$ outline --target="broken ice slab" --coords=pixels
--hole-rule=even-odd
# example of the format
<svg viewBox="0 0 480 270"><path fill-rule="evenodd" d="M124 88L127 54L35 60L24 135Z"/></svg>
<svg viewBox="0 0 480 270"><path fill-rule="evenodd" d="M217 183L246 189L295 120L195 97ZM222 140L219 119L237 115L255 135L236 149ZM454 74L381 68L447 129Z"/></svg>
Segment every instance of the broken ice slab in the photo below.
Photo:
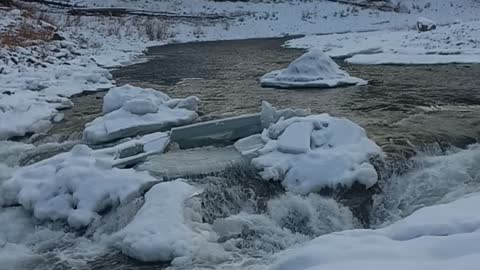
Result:
<svg viewBox="0 0 480 270"><path fill-rule="evenodd" d="M176 143L183 149L213 145L229 145L235 142L236 140L260 133L271 124L276 122L281 118L287 119L293 117L302 117L310 115L310 109L290 109L290 108L278 110L273 107L270 103L263 101L261 113L243 115L193 124L171 129L171 141Z"/></svg>
<svg viewBox="0 0 480 270"><path fill-rule="evenodd" d="M262 149L265 145L265 143L262 139L262 135L260 134L255 134L248 137L244 138L243 138L234 143L234 145L235 149L241 153L244 157L248 159L252 159L258 156L258 150Z"/></svg>
<svg viewBox="0 0 480 270"><path fill-rule="evenodd" d="M215 147L209 147L197 148L167 152L161 155L150 155L145 162L137 167L136 170L147 171L157 177L161 177L167 179L183 178L204 175L209 175L221 172L230 166L240 165L246 162L240 153L232 146L219 148Z"/></svg>
<svg viewBox="0 0 480 270"><path fill-rule="evenodd" d="M139 138L130 140L112 147L100 149L94 151L95 155L106 157L110 156L113 160L113 166L121 168L135 165L145 160L149 155L161 153L164 151L169 142L169 132L158 132L154 133L148 134Z"/></svg>
<svg viewBox="0 0 480 270"><path fill-rule="evenodd" d="M231 144L236 140L261 132L263 130L261 122L261 118L259 113L255 114L251 114L204 122L188 125L171 129L171 141L176 143L183 149L206 146L209 145L226 145Z"/></svg>

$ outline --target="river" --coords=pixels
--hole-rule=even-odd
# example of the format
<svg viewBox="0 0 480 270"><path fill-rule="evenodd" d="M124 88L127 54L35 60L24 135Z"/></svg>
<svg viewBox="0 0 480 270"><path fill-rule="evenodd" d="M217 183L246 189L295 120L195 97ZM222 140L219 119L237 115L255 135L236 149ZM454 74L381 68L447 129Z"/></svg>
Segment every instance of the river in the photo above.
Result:
<svg viewBox="0 0 480 270"><path fill-rule="evenodd" d="M201 120L213 119L259 111L262 99L279 108L311 108L314 113L326 112L336 116L347 117L365 128L368 134L389 156L404 163L406 174L396 175L392 167L373 197L365 198L373 211L365 214L372 220L367 223L354 211L335 201L314 194L304 197L285 194L274 186L258 179L255 173L232 171L218 177L189 180L204 189L203 195L194 199L202 201L204 207L201 213L216 233L239 225L244 227L238 235L226 235L217 243L206 245L204 252L195 256L190 262L171 267L175 269L262 269L277 252L325 233L348 229L380 226L409 214L418 207L437 203L448 194L462 190L470 191L479 187L480 166L472 166L445 153L454 146L463 148L479 140L480 130L480 65L430 65L410 66L390 65L372 66L350 65L338 60L339 65L352 75L370 81L367 86L330 89L310 89L282 90L260 87L259 78L268 71L281 68L302 54L301 50L281 48L285 38L259 39L175 44L150 48L146 56L148 61L120 68L112 72L117 83L156 88L174 97L198 96L203 102L200 108ZM65 120L54 127L48 134L59 140L78 138L84 125L100 114L103 92L72 98L76 105L73 109L65 111ZM86 259L87 263L74 267L80 269L165 269L166 264L143 264L115 253ZM72 269L71 261L64 258L66 253L75 258L84 250L75 241L74 248L59 249L60 256L48 254L54 259L42 260L46 264L55 263L58 267L44 267L48 269ZM422 156L413 161L405 160L420 152ZM451 173L460 170L468 171L468 175ZM100 224L100 230L112 225ZM112 216L126 214L120 210ZM133 205L125 208L138 209ZM338 200L339 193L332 196Z"/></svg>

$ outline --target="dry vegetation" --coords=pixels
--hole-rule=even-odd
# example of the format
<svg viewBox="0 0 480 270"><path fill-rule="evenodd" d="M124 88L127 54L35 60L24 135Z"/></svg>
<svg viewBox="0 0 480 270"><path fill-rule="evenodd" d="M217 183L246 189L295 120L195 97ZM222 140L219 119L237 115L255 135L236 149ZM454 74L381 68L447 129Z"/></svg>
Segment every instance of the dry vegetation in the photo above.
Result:
<svg viewBox="0 0 480 270"><path fill-rule="evenodd" d="M5 32L0 34L0 45L4 47L15 47L19 46L24 47L35 45L42 42L50 41L54 34L53 30L42 27L37 27L28 22L28 20L23 20L19 25L15 27L11 27Z"/></svg>

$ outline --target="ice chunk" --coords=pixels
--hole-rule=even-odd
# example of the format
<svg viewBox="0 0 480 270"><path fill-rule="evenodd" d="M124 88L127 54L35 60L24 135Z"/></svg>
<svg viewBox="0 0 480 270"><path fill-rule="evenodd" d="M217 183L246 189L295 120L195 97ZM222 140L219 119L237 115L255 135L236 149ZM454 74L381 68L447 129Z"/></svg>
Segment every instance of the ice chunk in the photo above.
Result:
<svg viewBox="0 0 480 270"><path fill-rule="evenodd" d="M417 30L422 32L429 31L436 29L436 23L433 21L429 19L422 17L421 17L416 21Z"/></svg>
<svg viewBox="0 0 480 270"><path fill-rule="evenodd" d="M234 145L235 149L248 158L252 158L257 156L257 151L261 149L265 146L265 143L263 142L261 134L256 134L249 136L250 137L243 138L234 143Z"/></svg>
<svg viewBox="0 0 480 270"><path fill-rule="evenodd" d="M288 126L284 131L278 138L278 150L285 153L291 153L296 154L305 153L310 150L310 139L312 132L313 128L313 124L310 122L295 122Z"/></svg>
<svg viewBox="0 0 480 270"><path fill-rule="evenodd" d="M367 137L364 129L347 119L331 117L327 114L321 114L304 117L294 117L286 120L282 119L264 131L266 144L262 149L258 150L259 156L252 160L252 164L261 171L261 176L266 180L273 180L282 181L282 185L288 190L296 193L303 194L319 190L325 187L335 187L339 185L351 186L356 180L368 188L377 182L377 174L375 169L369 162L369 157L382 156L382 150L372 141Z"/></svg>
<svg viewBox="0 0 480 270"><path fill-rule="evenodd" d="M128 100L124 105L125 110L134 114L143 115L149 113L156 113L158 110L158 106L152 101L153 100L136 98L137 99Z"/></svg>
<svg viewBox="0 0 480 270"><path fill-rule="evenodd" d="M192 124L191 125L173 128L171 132L171 141L178 143L181 148L191 148L205 146L215 144L232 144L235 140L258 133L262 130L259 114L248 114L227 118Z"/></svg>
<svg viewBox="0 0 480 270"><path fill-rule="evenodd" d="M106 142L121 138L167 130L172 127L190 123L197 118L196 112L177 106L182 106L194 108L194 104L198 104L199 100L195 97L188 97L185 106L180 99L175 100L175 107L170 103L171 99L163 93L152 89L146 89L125 85L125 86L113 88L108 92L104 99L103 111L105 115L87 124L83 134L83 138L86 143L97 144Z"/></svg>
<svg viewBox="0 0 480 270"><path fill-rule="evenodd" d="M121 170L113 167L110 160L96 157L94 151L83 145L77 145L70 152L64 153L20 169L13 174L12 178L3 183L0 187L0 206L19 204L27 210L32 212L35 217L41 220L64 220L71 226L77 228L89 225L101 212L110 207L114 207L126 201L140 190L145 183L158 181L146 173L132 170Z"/></svg>
<svg viewBox="0 0 480 270"><path fill-rule="evenodd" d="M156 176L171 179L181 177L185 177L203 175L207 175L224 171L227 167L241 164L245 161L241 154L232 146L231 146L221 148L213 147L196 148L176 151L170 151L162 155L155 155L149 156L145 162L139 165L137 169L147 171Z"/></svg>
<svg viewBox="0 0 480 270"><path fill-rule="evenodd" d="M291 88L311 87L316 88L324 88L348 85L365 85L367 82L361 79L349 76L349 74L344 71L342 71L336 63L320 49L313 49L311 50L294 61L285 69L273 71L265 75L260 79L263 87Z"/></svg>
<svg viewBox="0 0 480 270"><path fill-rule="evenodd" d="M145 203L137 213L132 221L124 228L118 232L112 235L111 240L112 245L128 256L143 261L170 261L176 258L191 255L194 248L198 248L204 237L201 232L194 231L189 224L191 221L185 215L184 201L198 192L199 190L181 180L174 180L176 181L160 183L152 187L145 195Z"/></svg>
<svg viewBox="0 0 480 270"><path fill-rule="evenodd" d="M103 115L113 111L120 109L128 101L134 99L149 99L153 102L157 104L163 104L171 99L165 94L159 91L152 89L147 89L136 87L129 85L125 85L123 86L117 87L110 89L104 98L103 109Z"/></svg>
<svg viewBox="0 0 480 270"><path fill-rule="evenodd" d="M285 119L291 118L297 116L301 117L311 115L311 109L291 109L293 108L280 109L278 110L272 106L268 101L262 101L261 110L261 122L263 128L268 128L271 124L276 123L279 119L283 117Z"/></svg>

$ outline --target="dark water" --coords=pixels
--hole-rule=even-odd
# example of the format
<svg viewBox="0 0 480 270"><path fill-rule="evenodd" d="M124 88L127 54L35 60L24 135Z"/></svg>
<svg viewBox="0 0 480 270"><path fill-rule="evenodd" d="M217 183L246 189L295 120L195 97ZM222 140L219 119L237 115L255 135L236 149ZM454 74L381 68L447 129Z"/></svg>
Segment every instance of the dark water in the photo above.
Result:
<svg viewBox="0 0 480 270"><path fill-rule="evenodd" d="M316 113L326 112L336 116L344 116L363 126L371 137L388 152L407 150L413 145L419 146L436 142L461 146L477 141L480 137L480 65L439 65L403 66L387 65L379 66L351 65L340 62L341 66L354 76L369 80L369 85L365 87L349 87L333 89L312 89L282 90L260 87L258 79L268 71L285 67L290 62L303 53L301 50L285 49L281 47L285 39L254 39L250 40L210 42L179 44L151 48L148 53L151 60L145 63L124 67L113 72L119 84L128 83L145 87L157 88L175 97L194 95L200 97L203 103L201 109L206 118L214 118L258 111L262 100L268 101L279 108L289 107L310 108Z"/></svg>

